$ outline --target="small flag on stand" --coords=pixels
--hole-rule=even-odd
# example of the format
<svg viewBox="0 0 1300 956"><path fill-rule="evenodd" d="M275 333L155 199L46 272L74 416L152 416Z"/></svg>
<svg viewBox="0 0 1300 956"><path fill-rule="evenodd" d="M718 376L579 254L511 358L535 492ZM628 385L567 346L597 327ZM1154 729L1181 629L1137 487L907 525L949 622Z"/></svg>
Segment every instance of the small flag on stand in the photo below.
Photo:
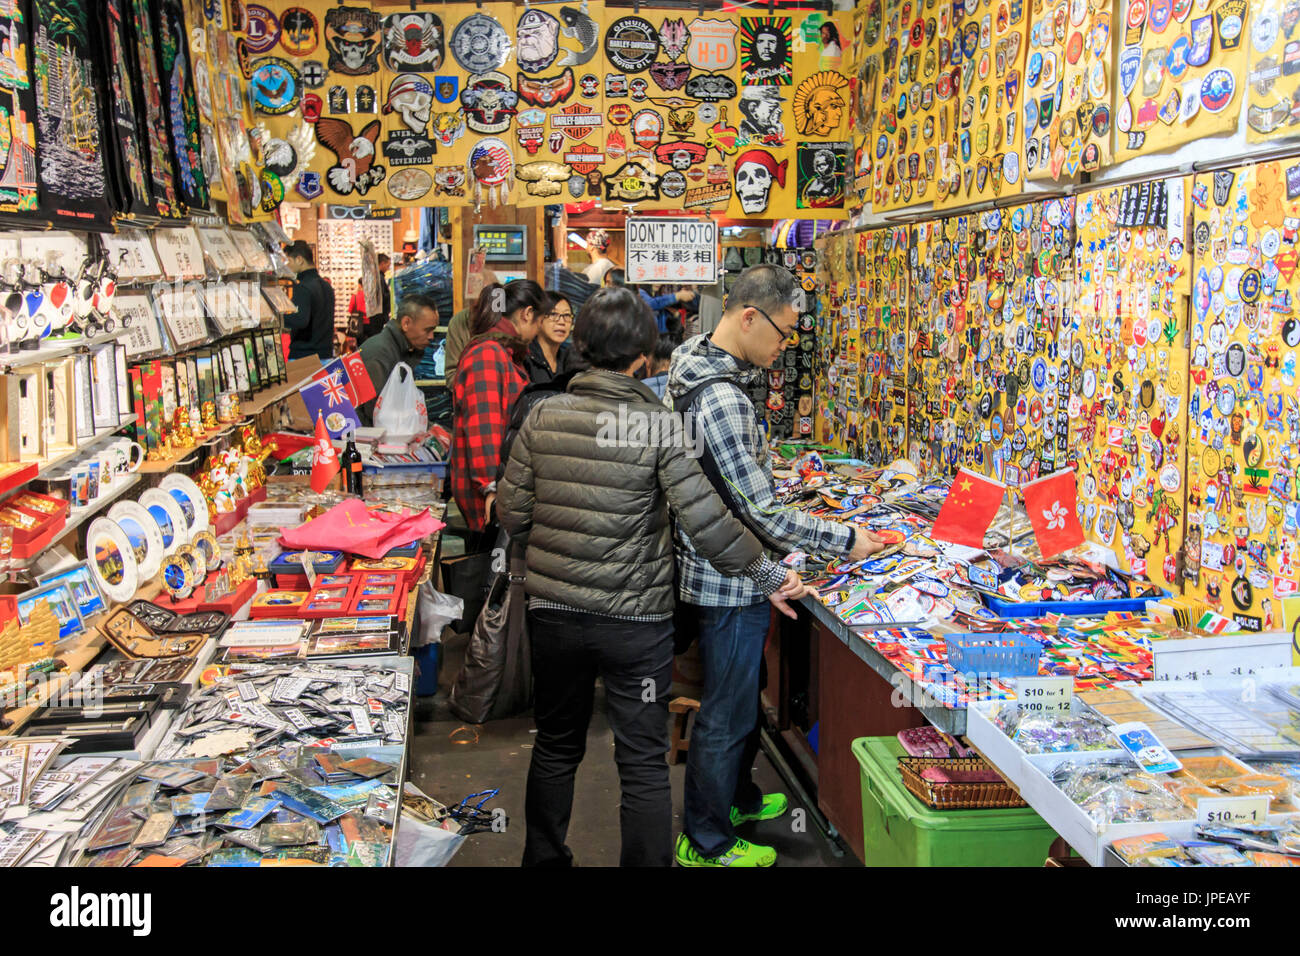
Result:
<svg viewBox="0 0 1300 956"><path fill-rule="evenodd" d="M348 398L354 407L359 407L374 398L377 393L358 351L329 360L311 377L311 381L320 381L330 375L342 383Z"/></svg>
<svg viewBox="0 0 1300 956"><path fill-rule="evenodd" d="M322 418L318 416L316 421L310 485L314 491L319 494L328 488L341 469L337 451L333 445Z"/></svg>
<svg viewBox="0 0 1300 956"><path fill-rule="evenodd" d="M1077 493L1074 469L1068 468L1039 478L1022 486L1021 490L1029 518L1043 558L1049 558L1084 542L1084 534L1077 516Z"/></svg>
<svg viewBox="0 0 1300 956"><path fill-rule="evenodd" d="M327 373L305 383L299 390L308 414L314 420L323 420L330 437L338 438L351 429L362 427L355 407L348 394L344 373L341 368L332 372L322 369Z"/></svg>
<svg viewBox="0 0 1300 956"><path fill-rule="evenodd" d="M955 477L931 532L932 538L983 550L984 535L996 516L1005 492L1005 484L962 468Z"/></svg>

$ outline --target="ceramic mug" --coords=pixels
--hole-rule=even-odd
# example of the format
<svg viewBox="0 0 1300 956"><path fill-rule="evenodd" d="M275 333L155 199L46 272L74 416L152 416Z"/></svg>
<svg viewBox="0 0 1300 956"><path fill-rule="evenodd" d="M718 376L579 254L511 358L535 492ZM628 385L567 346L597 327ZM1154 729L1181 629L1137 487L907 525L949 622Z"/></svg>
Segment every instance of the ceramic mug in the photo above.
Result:
<svg viewBox="0 0 1300 956"><path fill-rule="evenodd" d="M145 459L145 450L140 444L125 438L120 438L112 442L109 446L113 472L118 475L123 475L137 472L143 464ZM138 454L133 456L132 449Z"/></svg>

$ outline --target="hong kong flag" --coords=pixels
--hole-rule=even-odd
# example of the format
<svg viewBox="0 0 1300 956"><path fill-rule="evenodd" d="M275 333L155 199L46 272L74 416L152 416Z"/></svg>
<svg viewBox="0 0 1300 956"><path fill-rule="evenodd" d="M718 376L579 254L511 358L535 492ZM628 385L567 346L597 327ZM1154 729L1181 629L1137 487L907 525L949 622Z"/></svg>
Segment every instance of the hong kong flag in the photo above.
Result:
<svg viewBox="0 0 1300 956"><path fill-rule="evenodd" d="M955 478L931 532L933 538L982 550L984 536L997 513L1005 491L1005 485L995 480L980 476L962 467Z"/></svg>
<svg viewBox="0 0 1300 956"><path fill-rule="evenodd" d="M1079 545L1084 539L1084 534L1077 516L1076 482L1073 468L1058 471L1026 484L1021 488L1029 518L1043 557L1048 558Z"/></svg>
<svg viewBox="0 0 1300 956"><path fill-rule="evenodd" d="M316 420L315 433L315 442L313 446L312 468L310 484L314 492L320 493L327 489L341 469L337 452L326 429L323 418L318 416Z"/></svg>

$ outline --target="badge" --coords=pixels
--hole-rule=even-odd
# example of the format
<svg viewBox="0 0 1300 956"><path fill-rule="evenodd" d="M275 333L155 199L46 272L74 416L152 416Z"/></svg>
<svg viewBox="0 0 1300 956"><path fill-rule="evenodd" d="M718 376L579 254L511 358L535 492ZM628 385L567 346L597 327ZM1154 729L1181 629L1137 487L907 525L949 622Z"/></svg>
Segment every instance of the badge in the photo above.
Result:
<svg viewBox="0 0 1300 956"><path fill-rule="evenodd" d="M544 108L550 108L563 103L571 97L575 88L573 69L567 68L560 74L552 77L536 78L517 74L519 98L527 104Z"/></svg>
<svg viewBox="0 0 1300 956"><path fill-rule="evenodd" d="M733 99L739 94L735 80L725 74L696 74L687 81L684 91L686 96L706 102L718 102L724 100Z"/></svg>
<svg viewBox="0 0 1300 956"><path fill-rule="evenodd" d="M462 68L470 74L484 74L497 70L507 62L511 46L509 35L503 26L494 18L482 13L474 13L456 25L451 37L450 44L453 55Z"/></svg>
<svg viewBox="0 0 1300 956"><path fill-rule="evenodd" d="M310 201L321 197L324 191L319 172L305 171L299 174L296 190L304 199Z"/></svg>
<svg viewBox="0 0 1300 956"><path fill-rule="evenodd" d="M433 187L433 178L430 173L423 169L415 168L407 168L399 171L388 179L388 191L393 198L403 202L410 202L423 198Z"/></svg>
<svg viewBox="0 0 1300 956"><path fill-rule="evenodd" d="M466 122L470 130L481 133L500 133L508 129L517 111L519 94L511 88L509 77L499 72L469 75L459 100L466 113Z"/></svg>
<svg viewBox="0 0 1300 956"><path fill-rule="evenodd" d="M799 84L792 100L792 107L796 131L805 136L825 137L833 135L840 129L847 108L848 96L848 79L839 73L834 71L821 71L809 77Z"/></svg>
<svg viewBox="0 0 1300 956"><path fill-rule="evenodd" d="M383 56L386 67L393 72L426 72L441 69L444 58L444 31L441 18L433 13L404 13L385 16L383 31L384 39Z"/></svg>
<svg viewBox="0 0 1300 956"><path fill-rule="evenodd" d="M627 73L636 73L646 70L654 60L659 50L658 33L650 22L639 16L628 16L616 20L607 30L604 43L606 55L612 66ZM734 34L735 24L728 24Z"/></svg>
<svg viewBox="0 0 1300 956"><path fill-rule="evenodd" d="M385 179L386 167L375 163L377 156L376 145L382 125L378 119L371 121L356 134L348 121L330 117L322 117L315 124L316 139L335 155L336 163L327 170L326 180L335 193L345 196L356 193L362 196Z"/></svg>
<svg viewBox="0 0 1300 956"><path fill-rule="evenodd" d="M529 7L516 23L516 58L519 69L526 73L538 73L550 67L559 55L558 43L561 23L552 15L539 9Z"/></svg>
<svg viewBox="0 0 1300 956"><path fill-rule="evenodd" d="M264 5L250 4L245 7L246 19L246 44L250 53L256 55L265 53L272 49L280 38L280 23L275 14Z"/></svg>
<svg viewBox="0 0 1300 956"><path fill-rule="evenodd" d="M1220 68L1209 72L1202 81L1200 89L1200 103L1208 112L1216 114L1223 111L1231 102L1234 96L1236 79L1234 74L1228 70Z"/></svg>
<svg viewBox="0 0 1300 956"><path fill-rule="evenodd" d="M315 14L303 7L296 6L285 9L281 17L281 29L280 42L286 53L297 58L302 58L312 53L319 44L319 26Z"/></svg>
<svg viewBox="0 0 1300 956"><path fill-rule="evenodd" d="M312 89L319 88L324 85L326 72L323 62L312 60L303 63L299 71L304 87Z"/></svg>
<svg viewBox="0 0 1300 956"><path fill-rule="evenodd" d="M584 74L579 81L579 87L581 95L585 98L594 98L600 95L600 79L594 74Z"/></svg>
<svg viewBox="0 0 1300 956"><path fill-rule="evenodd" d="M301 81L297 70L290 61L277 57L268 57L255 61L250 84L250 92L256 111L269 115L281 115L290 111L298 105Z"/></svg>
<svg viewBox="0 0 1300 956"><path fill-rule="evenodd" d="M1159 34L1164 32L1170 21L1172 14L1172 0L1151 0L1148 16L1149 23L1153 32Z"/></svg>
<svg viewBox="0 0 1300 956"><path fill-rule="evenodd" d="M484 137L471 146L466 164L469 179L474 183L476 200L481 200L483 189L487 188L490 205L496 205L506 200L513 185L514 173L514 162L508 146L504 141L494 137Z"/></svg>
<svg viewBox="0 0 1300 956"><path fill-rule="evenodd" d="M605 200L619 200L627 202L637 202L657 198L659 194L658 186L659 178L639 163L626 163L604 179Z"/></svg>
<svg viewBox="0 0 1300 956"><path fill-rule="evenodd" d="M1192 44L1186 55L1186 60L1189 65L1198 67L1206 65L1209 61L1212 47L1213 34L1212 17L1208 15L1191 20L1191 26Z"/></svg>
<svg viewBox="0 0 1300 956"><path fill-rule="evenodd" d="M736 65L738 59L735 38L738 28L736 23L731 21L697 18L688 25L687 61L696 69L708 71L727 71ZM608 51L609 40L607 34L606 46Z"/></svg>
<svg viewBox="0 0 1300 956"><path fill-rule="evenodd" d="M382 20L379 14L368 9L341 5L327 10L324 17L325 29L325 44L329 55L327 67L331 72L346 76L362 76L378 72L381 47L381 30Z"/></svg>
<svg viewBox="0 0 1300 956"><path fill-rule="evenodd" d="M434 96L437 101L444 104L455 102L459 97L460 77L455 75L439 75L434 78Z"/></svg>
<svg viewBox="0 0 1300 956"><path fill-rule="evenodd" d="M1221 49L1227 51L1235 50L1241 42L1245 19L1249 6L1247 0L1223 0L1214 13Z"/></svg>
<svg viewBox="0 0 1300 956"><path fill-rule="evenodd" d="M1138 77L1141 71L1142 55L1142 47L1131 46L1125 48L1120 54L1118 66L1121 93L1126 97L1130 95L1135 86Z"/></svg>

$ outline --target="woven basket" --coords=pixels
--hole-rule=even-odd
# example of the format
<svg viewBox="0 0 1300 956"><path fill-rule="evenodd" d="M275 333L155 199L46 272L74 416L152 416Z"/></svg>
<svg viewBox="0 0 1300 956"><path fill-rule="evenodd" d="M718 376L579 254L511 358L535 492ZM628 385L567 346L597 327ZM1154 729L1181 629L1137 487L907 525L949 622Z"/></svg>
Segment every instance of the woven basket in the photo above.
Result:
<svg viewBox="0 0 1300 956"><path fill-rule="evenodd" d="M931 767L941 767L948 770L975 771L993 769L980 757L950 758L916 757L899 757L899 768L905 788L930 808L940 810L996 809L1022 808L1028 805L1011 786L1004 781L997 783L935 783L921 778L921 771Z"/></svg>

